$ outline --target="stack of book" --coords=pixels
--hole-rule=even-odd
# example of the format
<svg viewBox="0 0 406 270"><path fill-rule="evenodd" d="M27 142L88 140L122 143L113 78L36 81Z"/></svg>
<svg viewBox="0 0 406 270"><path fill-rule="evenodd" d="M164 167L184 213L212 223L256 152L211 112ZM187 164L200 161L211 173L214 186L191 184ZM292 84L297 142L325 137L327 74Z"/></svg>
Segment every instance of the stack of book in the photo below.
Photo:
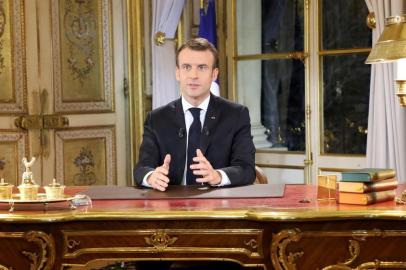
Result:
<svg viewBox="0 0 406 270"><path fill-rule="evenodd" d="M380 202L394 200L398 183L396 176L395 170L391 169L385 169L368 168L364 169L343 172L341 181L338 184L338 202L348 204L367 205Z"/></svg>

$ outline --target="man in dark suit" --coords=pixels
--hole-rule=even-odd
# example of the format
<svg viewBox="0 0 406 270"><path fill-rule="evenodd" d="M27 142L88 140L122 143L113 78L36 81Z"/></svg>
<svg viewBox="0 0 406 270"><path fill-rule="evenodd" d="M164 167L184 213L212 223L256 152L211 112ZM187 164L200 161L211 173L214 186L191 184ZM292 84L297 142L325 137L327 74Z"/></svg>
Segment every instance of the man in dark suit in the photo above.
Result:
<svg viewBox="0 0 406 270"><path fill-rule="evenodd" d="M176 77L179 82L182 97L164 106L154 110L148 114L145 122L143 140L140 149L139 161L135 169L135 180L137 185L151 187L158 190L165 191L169 184L208 184L212 186L238 185L251 184L255 178L254 160L255 150L251 135L248 108L215 96L210 93L211 82L217 80L218 70L218 56L215 47L205 39L199 38L190 40L178 49L176 61Z"/></svg>

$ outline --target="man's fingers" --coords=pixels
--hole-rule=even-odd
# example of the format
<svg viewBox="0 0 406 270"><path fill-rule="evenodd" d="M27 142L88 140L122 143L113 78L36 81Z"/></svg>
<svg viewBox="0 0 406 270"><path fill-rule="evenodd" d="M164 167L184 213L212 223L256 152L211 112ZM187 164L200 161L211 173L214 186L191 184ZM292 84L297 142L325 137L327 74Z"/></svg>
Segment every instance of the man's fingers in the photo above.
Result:
<svg viewBox="0 0 406 270"><path fill-rule="evenodd" d="M169 171L170 160L171 162L171 156L170 154L166 154L166 157L165 155L163 166L167 168Z"/></svg>
<svg viewBox="0 0 406 270"><path fill-rule="evenodd" d="M157 181L152 187L155 189L162 191L165 191L167 186L163 185L159 185Z"/></svg>
<svg viewBox="0 0 406 270"><path fill-rule="evenodd" d="M165 175L168 175L169 171L168 168L167 168L164 166L159 166L161 167L157 167L155 170L155 172Z"/></svg>
<svg viewBox="0 0 406 270"><path fill-rule="evenodd" d="M196 149L196 156L199 157L204 157L204 156L202 152L200 149Z"/></svg>
<svg viewBox="0 0 406 270"><path fill-rule="evenodd" d="M203 169L208 169L208 166L204 163L199 162L199 163L192 164L190 165L190 169L194 170Z"/></svg>
<svg viewBox="0 0 406 270"><path fill-rule="evenodd" d="M169 183L169 179L166 175L166 174L159 172L157 172L155 176L155 179L162 181L166 183Z"/></svg>
<svg viewBox="0 0 406 270"><path fill-rule="evenodd" d="M165 175L157 175L151 183L151 186L155 189L157 189L161 191L165 191L168 186L169 180ZM159 178L160 177L162 178Z"/></svg>
<svg viewBox="0 0 406 270"><path fill-rule="evenodd" d="M209 175L209 171L206 169L202 169L198 170L193 170L193 174L196 175L205 176Z"/></svg>

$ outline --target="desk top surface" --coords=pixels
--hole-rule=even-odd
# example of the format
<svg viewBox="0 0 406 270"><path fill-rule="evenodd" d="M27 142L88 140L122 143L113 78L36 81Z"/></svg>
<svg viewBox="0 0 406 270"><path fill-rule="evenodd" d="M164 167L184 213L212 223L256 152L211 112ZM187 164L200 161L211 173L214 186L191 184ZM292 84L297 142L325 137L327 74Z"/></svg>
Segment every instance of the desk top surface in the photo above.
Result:
<svg viewBox="0 0 406 270"><path fill-rule="evenodd" d="M263 221L276 221L280 222L289 221L327 220L342 219L406 219L406 205L398 205L393 201L364 206L337 204L335 200L325 201L317 201L317 190L316 186L300 185L286 185L283 197L265 198L233 198L223 199L219 198L207 199L173 199L165 200L161 199L100 200L93 200L92 206L80 206L72 211L66 203L47 205L46 211L43 204L23 205L17 206L15 212L9 213L9 204L0 204L0 222L59 222L75 220L122 220L189 219L233 219ZM73 194L83 191L85 188L67 188L67 194ZM397 191L399 195L405 189L406 185L400 185Z"/></svg>

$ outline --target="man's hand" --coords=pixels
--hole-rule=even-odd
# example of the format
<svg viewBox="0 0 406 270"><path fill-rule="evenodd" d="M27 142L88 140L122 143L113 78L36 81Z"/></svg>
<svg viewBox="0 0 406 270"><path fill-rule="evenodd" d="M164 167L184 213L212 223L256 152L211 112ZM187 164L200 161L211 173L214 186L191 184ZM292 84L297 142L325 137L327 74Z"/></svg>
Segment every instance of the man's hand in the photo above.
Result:
<svg viewBox="0 0 406 270"><path fill-rule="evenodd" d="M162 166L157 167L151 175L150 174L146 181L153 188L161 191L165 191L168 186L169 181L170 181L168 177L167 176L169 173L169 167L171 159L171 157L168 153L164 158L164 162Z"/></svg>
<svg viewBox="0 0 406 270"><path fill-rule="evenodd" d="M202 177L196 179L196 182L201 183L207 183L211 185L217 185L221 183L222 178L220 172L217 171L213 169L212 165L210 163L202 153L200 149L196 149L196 157L192 158L194 159L192 160L198 164L193 164L189 166L193 170L193 174Z"/></svg>

